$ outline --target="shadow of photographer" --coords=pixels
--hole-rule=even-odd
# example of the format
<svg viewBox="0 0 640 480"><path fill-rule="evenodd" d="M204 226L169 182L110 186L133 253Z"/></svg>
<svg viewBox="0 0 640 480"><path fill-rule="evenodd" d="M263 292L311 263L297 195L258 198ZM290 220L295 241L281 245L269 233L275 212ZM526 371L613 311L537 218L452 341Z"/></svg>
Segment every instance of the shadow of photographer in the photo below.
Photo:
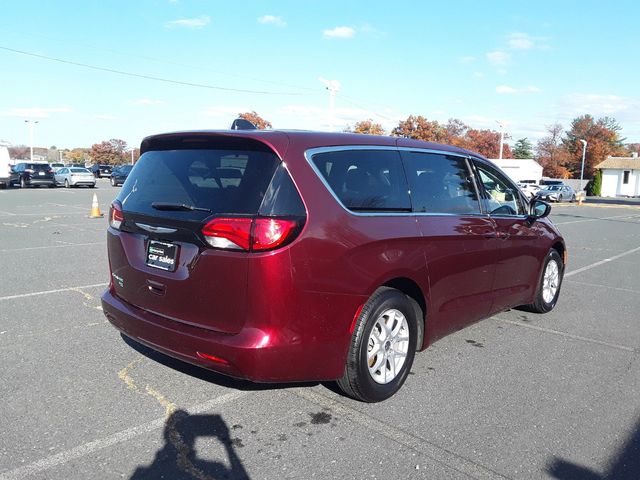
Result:
<svg viewBox="0 0 640 480"><path fill-rule="evenodd" d="M168 416L165 423L164 436L165 443L161 449L157 451L153 461L149 466L139 466L129 480L146 480L163 478L173 480L217 480L221 479L240 480L250 478L234 448L234 442L230 435L229 428L219 414L191 415L183 410L176 410ZM223 450L226 458L214 461L199 457L195 447L196 439L207 437L217 439Z"/></svg>

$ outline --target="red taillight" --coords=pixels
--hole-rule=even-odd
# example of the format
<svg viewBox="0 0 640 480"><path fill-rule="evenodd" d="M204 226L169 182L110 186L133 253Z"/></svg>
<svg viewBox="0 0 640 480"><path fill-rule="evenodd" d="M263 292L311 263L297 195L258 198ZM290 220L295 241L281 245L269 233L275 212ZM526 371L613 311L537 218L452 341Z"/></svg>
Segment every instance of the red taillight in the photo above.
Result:
<svg viewBox="0 0 640 480"><path fill-rule="evenodd" d="M252 219L248 218L217 218L207 223L203 228L202 232L207 242L212 246L217 248L250 250L250 238Z"/></svg>
<svg viewBox="0 0 640 480"><path fill-rule="evenodd" d="M109 223L112 228L119 230L124 219L124 216L120 204L116 202L111 204L109 216Z"/></svg>
<svg viewBox="0 0 640 480"><path fill-rule="evenodd" d="M297 225L296 221L270 218L260 218L255 220L255 224L253 236L253 250L266 250L274 248L285 242Z"/></svg>
<svg viewBox="0 0 640 480"><path fill-rule="evenodd" d="M216 218L209 222L203 227L202 232L208 244L216 248L261 251L273 249L281 245L287 241L298 225L297 221L272 218L260 218L256 219L246 218Z"/></svg>

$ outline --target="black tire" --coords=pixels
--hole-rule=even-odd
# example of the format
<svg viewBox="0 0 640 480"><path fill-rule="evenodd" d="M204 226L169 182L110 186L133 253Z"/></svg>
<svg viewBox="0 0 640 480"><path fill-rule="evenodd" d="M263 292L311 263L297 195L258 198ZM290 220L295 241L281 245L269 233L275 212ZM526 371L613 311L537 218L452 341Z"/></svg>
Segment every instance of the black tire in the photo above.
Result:
<svg viewBox="0 0 640 480"><path fill-rule="evenodd" d="M536 313L548 313L554 308L557 302L560 292L564 274L564 264L561 255L553 248L548 254L544 262L537 289L535 298L533 303L525 306L524 309ZM555 262L558 268L558 279L555 294L549 302L545 301L543 290L544 290L545 276L547 272L547 267L552 261Z"/></svg>
<svg viewBox="0 0 640 480"><path fill-rule="evenodd" d="M70 185L68 179L65 179L64 183L64 187L68 189L69 187L70 189Z"/></svg>
<svg viewBox="0 0 640 480"><path fill-rule="evenodd" d="M110 181L111 186L115 187L117 186L115 181L113 177L112 178L111 176Z"/></svg>
<svg viewBox="0 0 640 480"><path fill-rule="evenodd" d="M27 188L27 185L25 181L24 177L21 177L20 182L20 188Z"/></svg>
<svg viewBox="0 0 640 480"><path fill-rule="evenodd" d="M48 184L48 188L55 188L56 186L56 184L54 183L49 185Z"/></svg>
<svg viewBox="0 0 640 480"><path fill-rule="evenodd" d="M348 396L364 402L377 402L385 400L395 394L404 383L411 369L416 350L417 328L416 310L410 300L399 291L391 288L383 287L375 291L363 308L357 320L349 350L343 377L337 380L338 387ZM375 381L369 370L367 355L371 333L380 318L391 310L398 310L406 319L408 335L408 348L404 362L391 381L387 383L379 383ZM385 357L392 348L389 342L384 342ZM390 364L384 359L385 368Z"/></svg>
<svg viewBox="0 0 640 480"><path fill-rule="evenodd" d="M94 188L97 186L94 184L90 185L89 184L89 188Z"/></svg>
<svg viewBox="0 0 640 480"><path fill-rule="evenodd" d="M571 199L570 202L573 203L576 201L576 195L574 194Z"/></svg>

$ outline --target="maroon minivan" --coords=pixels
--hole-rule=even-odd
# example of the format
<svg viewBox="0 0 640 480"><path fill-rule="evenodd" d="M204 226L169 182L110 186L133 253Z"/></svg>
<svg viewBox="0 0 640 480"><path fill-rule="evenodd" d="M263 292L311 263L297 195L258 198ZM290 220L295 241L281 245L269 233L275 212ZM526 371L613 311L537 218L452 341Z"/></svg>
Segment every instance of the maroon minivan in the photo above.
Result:
<svg viewBox="0 0 640 480"><path fill-rule="evenodd" d="M395 393L404 384L416 351L423 350L438 339L476 321L520 305L536 312L549 312L557 302L566 261L566 248L562 237L547 217L551 207L542 201L530 201L502 171L481 156L459 148L399 138L348 134L256 130L252 131L196 131L149 136L141 144L141 156L110 209L108 235L110 284L102 299L103 311L112 324L126 335L162 353L232 376L259 382L281 382L335 380L347 395L366 402L382 401Z"/></svg>

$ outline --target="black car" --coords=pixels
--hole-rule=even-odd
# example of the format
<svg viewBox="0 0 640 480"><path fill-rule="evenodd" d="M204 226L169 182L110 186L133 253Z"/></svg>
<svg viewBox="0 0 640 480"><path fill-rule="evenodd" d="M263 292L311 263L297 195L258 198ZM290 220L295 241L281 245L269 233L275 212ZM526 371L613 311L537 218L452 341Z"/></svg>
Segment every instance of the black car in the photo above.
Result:
<svg viewBox="0 0 640 480"><path fill-rule="evenodd" d="M54 172L49 164L42 164L26 162L16 164L13 168L13 174L10 180L12 184L19 184L21 188L45 185L53 189L55 186Z"/></svg>
<svg viewBox="0 0 640 480"><path fill-rule="evenodd" d="M93 173L96 178L109 177L111 176L112 171L112 167L109 165L103 165L97 164L90 167L90 171Z"/></svg>
<svg viewBox="0 0 640 480"><path fill-rule="evenodd" d="M131 171L134 165L123 165L113 169L111 173L111 177L110 182L113 187L118 186L123 184Z"/></svg>

